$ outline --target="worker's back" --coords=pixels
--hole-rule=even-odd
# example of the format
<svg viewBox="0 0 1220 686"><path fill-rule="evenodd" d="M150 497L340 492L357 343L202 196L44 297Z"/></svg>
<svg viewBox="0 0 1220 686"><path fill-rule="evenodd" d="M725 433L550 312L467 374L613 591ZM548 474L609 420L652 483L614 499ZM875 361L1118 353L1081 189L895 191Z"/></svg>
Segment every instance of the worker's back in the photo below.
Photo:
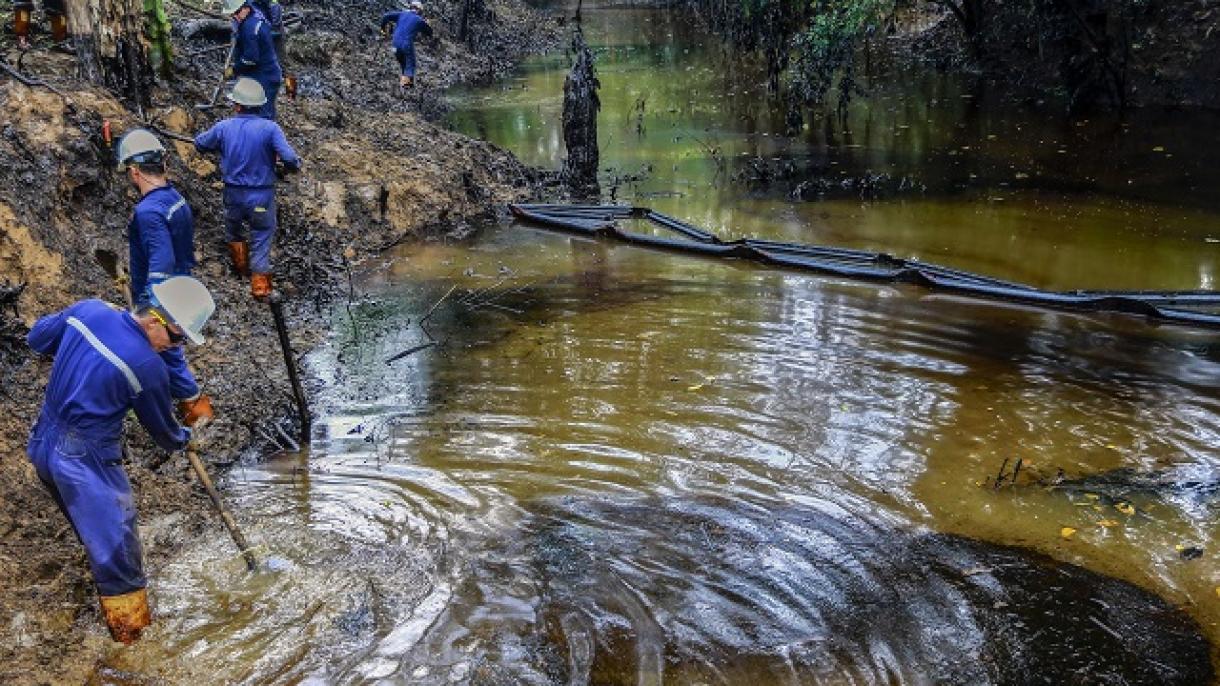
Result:
<svg viewBox="0 0 1220 686"><path fill-rule="evenodd" d="M132 407L136 397L148 386L169 384L164 365L130 314L113 308L100 300L85 300L60 313L39 320L29 334L30 346L40 353L54 354L55 358L40 420L54 423L63 431L78 432L100 446L112 444L116 447L122 431L123 418Z"/></svg>
<svg viewBox="0 0 1220 686"><path fill-rule="evenodd" d="M275 122L252 114L240 114L220 122L196 139L196 147L203 151L220 151L222 179L227 187L250 188L273 188L276 181L275 166L277 156L289 167L299 166L299 158L287 143L282 130Z"/></svg>
<svg viewBox="0 0 1220 686"><path fill-rule="evenodd" d="M399 13L392 39L392 43L395 48L405 48L413 45L418 34L431 35L431 29L420 15L411 11L404 11Z"/></svg>

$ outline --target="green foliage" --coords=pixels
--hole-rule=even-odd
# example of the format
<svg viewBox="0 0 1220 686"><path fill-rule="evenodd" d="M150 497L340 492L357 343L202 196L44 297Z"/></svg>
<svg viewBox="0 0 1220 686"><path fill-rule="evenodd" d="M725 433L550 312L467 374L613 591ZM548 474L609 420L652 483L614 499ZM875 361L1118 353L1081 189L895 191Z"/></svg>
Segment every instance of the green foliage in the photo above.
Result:
<svg viewBox="0 0 1220 686"><path fill-rule="evenodd" d="M893 0L808 0L813 8L810 19L805 27L792 38L790 43L794 58L790 78L791 84L799 97L807 103L821 103L832 85L836 74L842 74L841 86L841 102L845 102L854 89L853 64L859 40L877 31L881 22L893 8Z"/></svg>

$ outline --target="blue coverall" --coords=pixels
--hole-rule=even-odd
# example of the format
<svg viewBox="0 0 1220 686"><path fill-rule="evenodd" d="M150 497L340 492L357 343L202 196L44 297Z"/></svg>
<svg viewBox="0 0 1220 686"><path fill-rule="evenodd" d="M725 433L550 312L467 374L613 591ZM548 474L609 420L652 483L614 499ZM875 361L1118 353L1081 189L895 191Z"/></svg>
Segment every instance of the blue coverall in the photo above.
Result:
<svg viewBox="0 0 1220 686"><path fill-rule="evenodd" d="M173 276L190 275L195 264L193 213L188 203L171 184L149 191L137 205L128 226L129 260L133 301L136 309L148 305L152 298L151 287ZM197 382L187 363L181 348L172 348L162 354L162 358L171 369L171 395L175 401L194 400L200 392Z"/></svg>
<svg viewBox="0 0 1220 686"><path fill-rule="evenodd" d="M97 300L84 300L60 312L41 318L27 335L32 350L55 357L41 413L31 433L27 453L39 477L69 520L86 550L95 583L101 596L119 596L146 587L132 489L121 463L120 442L125 414L131 409L158 445L167 451L182 449L190 440L190 431L176 423L171 404L169 370L131 314Z"/></svg>
<svg viewBox="0 0 1220 686"><path fill-rule="evenodd" d="M149 304L151 297L151 286L176 275L190 275L195 264L193 212L184 198L171 184L152 190L144 196L136 206L128 226L128 237L133 299L137 307Z"/></svg>
<svg viewBox="0 0 1220 686"><path fill-rule="evenodd" d="M283 6L276 0L251 0L250 5L263 14L270 24L274 47L278 60L283 68L285 56L283 47L284 43Z"/></svg>
<svg viewBox="0 0 1220 686"><path fill-rule="evenodd" d="M431 36L433 33L431 28L420 15L412 11L393 11L383 14L381 21L382 29L393 22L396 26L392 38L392 44L395 50L395 54L404 76L414 77L416 72L416 57L414 44L417 35Z"/></svg>
<svg viewBox="0 0 1220 686"><path fill-rule="evenodd" d="M237 23L234 51L234 73L240 76L247 76L259 82L263 87L267 97L267 102L260 111L261 115L272 120L276 119L276 98L283 79L281 66L276 54L271 23L262 13L253 7L245 19Z"/></svg>
<svg viewBox="0 0 1220 686"><path fill-rule="evenodd" d="M195 147L202 152L219 152L222 177L225 187L223 196L226 232L230 242L245 240L245 224L251 228L251 266L253 273L272 274L271 249L277 226L275 195L276 159L292 170L300 170L301 160L288 143L281 128L273 121L251 114L244 113L221 121L195 139Z"/></svg>

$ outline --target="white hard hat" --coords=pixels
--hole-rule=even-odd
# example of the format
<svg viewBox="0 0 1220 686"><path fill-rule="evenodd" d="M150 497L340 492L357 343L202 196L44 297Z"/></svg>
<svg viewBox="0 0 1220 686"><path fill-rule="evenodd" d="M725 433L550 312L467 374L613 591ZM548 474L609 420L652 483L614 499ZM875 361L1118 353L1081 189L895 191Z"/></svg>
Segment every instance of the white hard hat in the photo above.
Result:
<svg viewBox="0 0 1220 686"><path fill-rule="evenodd" d="M267 103L267 97L263 86L257 81L248 77L239 78L227 98L232 102L247 107L261 107Z"/></svg>
<svg viewBox="0 0 1220 686"><path fill-rule="evenodd" d="M411 0L408 5L408 9L418 12L423 12L423 3L419 0Z"/></svg>
<svg viewBox="0 0 1220 686"><path fill-rule="evenodd" d="M226 15L232 15L239 11L240 9L248 4L248 0L224 0L222 12Z"/></svg>
<svg viewBox="0 0 1220 686"><path fill-rule="evenodd" d="M164 156L166 149L157 137L146 129L135 129L124 135L120 141L116 155L119 169L123 169L127 164L145 162L158 161Z"/></svg>
<svg viewBox="0 0 1220 686"><path fill-rule="evenodd" d="M202 330L215 310L215 302L207 288L197 279L187 276L176 276L152 286L152 305L161 309L172 319L173 323L180 327L193 344L202 345L205 341Z"/></svg>

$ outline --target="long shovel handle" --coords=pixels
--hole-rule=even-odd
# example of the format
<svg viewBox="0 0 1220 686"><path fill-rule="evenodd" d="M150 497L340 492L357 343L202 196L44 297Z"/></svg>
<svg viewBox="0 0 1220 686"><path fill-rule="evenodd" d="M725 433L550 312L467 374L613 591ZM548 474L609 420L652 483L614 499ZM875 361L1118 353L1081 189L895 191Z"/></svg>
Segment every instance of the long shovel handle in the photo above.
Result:
<svg viewBox="0 0 1220 686"><path fill-rule="evenodd" d="M233 517L224 506L216 489L196 451L188 446L185 453L197 477L203 485L231 536L243 556L250 571L255 571L257 567L257 561L254 554Z"/></svg>
<svg viewBox="0 0 1220 686"><path fill-rule="evenodd" d="M211 109L217 106L221 94L228 79L227 74L234 61L236 48L236 39L231 41L225 63L219 80L208 103L198 106L199 109Z"/></svg>

